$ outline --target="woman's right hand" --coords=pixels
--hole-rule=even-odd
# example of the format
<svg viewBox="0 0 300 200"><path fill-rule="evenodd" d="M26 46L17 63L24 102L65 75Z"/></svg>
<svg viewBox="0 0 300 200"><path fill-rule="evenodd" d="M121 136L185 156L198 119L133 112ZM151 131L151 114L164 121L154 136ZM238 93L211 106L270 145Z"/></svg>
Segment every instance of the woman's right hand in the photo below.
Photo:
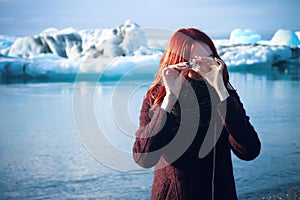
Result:
<svg viewBox="0 0 300 200"><path fill-rule="evenodd" d="M166 91L166 95L174 95L177 97L178 97L183 83L185 79L184 77L184 73L188 70L191 69L190 66L186 65L186 62L182 62L182 63L171 65L163 69L162 73L162 77L163 81Z"/></svg>
<svg viewBox="0 0 300 200"><path fill-rule="evenodd" d="M172 108L176 102L178 97L181 90L182 84L183 84L185 80L184 73L191 68L186 62L182 62L182 63L171 65L163 69L162 73L162 77L164 85L166 90L166 94L162 103L161 108L162 108L167 111L170 112Z"/></svg>

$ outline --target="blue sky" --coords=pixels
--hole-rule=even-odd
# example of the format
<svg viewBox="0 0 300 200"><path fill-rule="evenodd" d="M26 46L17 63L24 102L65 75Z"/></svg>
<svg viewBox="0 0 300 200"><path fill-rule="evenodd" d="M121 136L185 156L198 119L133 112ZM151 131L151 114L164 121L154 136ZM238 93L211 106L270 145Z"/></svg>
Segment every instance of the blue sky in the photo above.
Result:
<svg viewBox="0 0 300 200"><path fill-rule="evenodd" d="M182 27L196 27L209 33L216 36L229 34L234 28L250 28L256 30L262 34L273 34L276 30L280 29L300 30L300 1L298 0L197 0L186 0L182 1L174 0L162 0L158 1L154 0L150 1L132 0L123 1L119 0L50 0L0 0L0 34L17 35L31 35L36 34L49 27L54 27L59 29L70 27L77 29L112 28L122 24L128 19L132 20L145 28L153 27L171 30L176 30Z"/></svg>

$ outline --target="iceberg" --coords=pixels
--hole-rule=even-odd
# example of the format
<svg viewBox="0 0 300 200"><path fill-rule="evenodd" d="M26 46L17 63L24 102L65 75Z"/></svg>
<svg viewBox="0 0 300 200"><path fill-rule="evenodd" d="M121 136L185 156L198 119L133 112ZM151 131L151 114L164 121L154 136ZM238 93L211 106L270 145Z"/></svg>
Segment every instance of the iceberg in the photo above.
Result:
<svg viewBox="0 0 300 200"><path fill-rule="evenodd" d="M77 75L86 75L87 80L89 76L103 77L107 80L115 80L129 74L134 79L147 76L152 78L157 71L160 59L164 49L172 32L161 29L152 29L148 28L144 29L134 22L128 20L123 24L114 28L95 29L85 30L77 30L73 28L68 28L60 30L53 28L49 28L34 36L18 37L0 35L0 82L12 80L16 80L61 81L74 81ZM230 70L250 70L255 67L260 70L269 69L281 63L293 61L299 66L300 60L300 43L299 41L300 31L295 32L287 30L278 30L274 35L271 40L263 40L260 34L253 30L249 29L234 29L231 33L229 39L222 39L214 40L217 50L222 58L225 62Z"/></svg>
<svg viewBox="0 0 300 200"><path fill-rule="evenodd" d="M220 56L231 70L238 70L242 66L248 66L248 70L251 70L251 65L255 65L262 64L266 68L271 68L271 66L281 61L289 60L289 59L293 58L293 52L290 47L280 46L257 45L240 45L238 46L223 46L222 48L218 48Z"/></svg>
<svg viewBox="0 0 300 200"><path fill-rule="evenodd" d="M14 82L35 80L38 81L74 81L78 76L81 81L94 81L99 79L104 80L110 80L114 81L126 76L133 77L130 79L139 79L140 76L145 77L153 77L158 69L161 53L150 55L120 56L112 59L110 58L82 59L71 60L71 59L64 58L51 54L44 54L30 59L26 58L18 58L18 59L6 57L7 58L0 58L0 82Z"/></svg>
<svg viewBox="0 0 300 200"><path fill-rule="evenodd" d="M84 30L78 31L72 28L67 28L62 30L58 30L54 28L50 28L43 31L37 35L17 38L9 47L0 51L1 54L12 57L28 58L32 58L40 54L45 54L49 53L57 55L64 58L74 59L83 58L95 58L101 56L113 58L111 57L130 55L141 47L145 47L147 42L144 33L136 23L127 20L124 24L114 29L94 30Z"/></svg>
<svg viewBox="0 0 300 200"><path fill-rule="evenodd" d="M2 49L6 49L10 47L14 42L17 38L13 36L4 35L0 35L0 50Z"/></svg>
<svg viewBox="0 0 300 200"><path fill-rule="evenodd" d="M296 31L295 34L297 35L299 42L300 40L300 31Z"/></svg>
<svg viewBox="0 0 300 200"><path fill-rule="evenodd" d="M231 32L229 40L224 39L222 40L215 40L214 42L219 53L221 57L228 66L230 70L239 70L244 69L251 70L255 64L255 67L259 67L259 70L269 69L279 63L286 62L292 60L296 60L299 64L300 50L299 51L300 44L299 39L296 32L284 30L278 30L274 35L271 40L263 40L260 34L253 30L249 29L241 30L243 29L235 29Z"/></svg>
<svg viewBox="0 0 300 200"><path fill-rule="evenodd" d="M290 30L283 30L281 29L277 31L272 38L270 43L273 45L278 45L291 46L295 46L295 47L300 45L299 36L299 32L297 33Z"/></svg>
<svg viewBox="0 0 300 200"><path fill-rule="evenodd" d="M261 35L259 34L255 31L251 29L244 29L246 30L238 29L234 29L230 34L230 38L229 40L231 44L254 44L261 40Z"/></svg>

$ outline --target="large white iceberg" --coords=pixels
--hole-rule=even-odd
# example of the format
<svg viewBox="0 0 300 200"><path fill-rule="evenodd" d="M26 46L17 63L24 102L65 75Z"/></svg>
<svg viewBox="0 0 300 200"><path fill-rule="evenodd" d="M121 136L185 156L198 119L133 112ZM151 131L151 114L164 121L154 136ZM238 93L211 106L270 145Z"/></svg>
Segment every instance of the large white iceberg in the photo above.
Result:
<svg viewBox="0 0 300 200"><path fill-rule="evenodd" d="M271 44L276 45L293 46L299 46L300 44L299 37L298 35L297 37L297 33L290 30L285 30L279 29L274 35L271 40ZM299 31L298 34L299 35Z"/></svg>
<svg viewBox="0 0 300 200"><path fill-rule="evenodd" d="M17 38L10 47L1 50L0 53L11 57L32 58L40 54L50 53L62 57L71 59L86 58L95 58L101 56L113 58L114 57L122 55L131 55L140 48L147 46L147 41L143 32L137 24L128 20L124 24L114 29L92 30L86 30L78 31L72 28L68 28L63 30L58 30L54 28L50 28L43 31L38 35Z"/></svg>

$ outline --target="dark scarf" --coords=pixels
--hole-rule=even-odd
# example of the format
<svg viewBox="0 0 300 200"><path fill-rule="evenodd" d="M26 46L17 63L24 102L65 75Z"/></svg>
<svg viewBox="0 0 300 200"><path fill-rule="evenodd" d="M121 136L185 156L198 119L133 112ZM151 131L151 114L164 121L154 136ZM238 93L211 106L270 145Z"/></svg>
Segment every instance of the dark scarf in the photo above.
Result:
<svg viewBox="0 0 300 200"><path fill-rule="evenodd" d="M184 117L187 121L189 127L199 127L195 130L197 131L196 136L190 146L180 158L173 163L175 167L184 169L185 168L193 169L192 168L198 169L198 164L195 164L195 159L197 159L199 151L210 124L212 113L212 104L220 101L218 96L216 92L213 87L209 85L209 83L203 80L196 80L188 77L186 82L183 85L178 100L175 104L171 112L176 118L176 125L173 127L178 130L179 125L180 127L181 118ZM196 129L191 128L191 130L187 128L185 134L189 135L189 134Z"/></svg>
<svg viewBox="0 0 300 200"><path fill-rule="evenodd" d="M220 100L214 88L210 86L208 82L204 80L197 80L187 77L186 82L183 84L179 98L179 99L174 106L171 112L176 116L177 123L180 123L181 116L181 112L180 101L185 104L184 108L184 112L189 113L185 116L191 117L190 122L193 123L198 123L194 122L193 118L200 113L200 118L199 126L205 128L203 127L208 127L210 121L211 115L211 107L212 103L218 103ZM196 97L197 101L192 100ZM197 108L197 106L200 110L200 112ZM197 103L198 105L194 104Z"/></svg>

